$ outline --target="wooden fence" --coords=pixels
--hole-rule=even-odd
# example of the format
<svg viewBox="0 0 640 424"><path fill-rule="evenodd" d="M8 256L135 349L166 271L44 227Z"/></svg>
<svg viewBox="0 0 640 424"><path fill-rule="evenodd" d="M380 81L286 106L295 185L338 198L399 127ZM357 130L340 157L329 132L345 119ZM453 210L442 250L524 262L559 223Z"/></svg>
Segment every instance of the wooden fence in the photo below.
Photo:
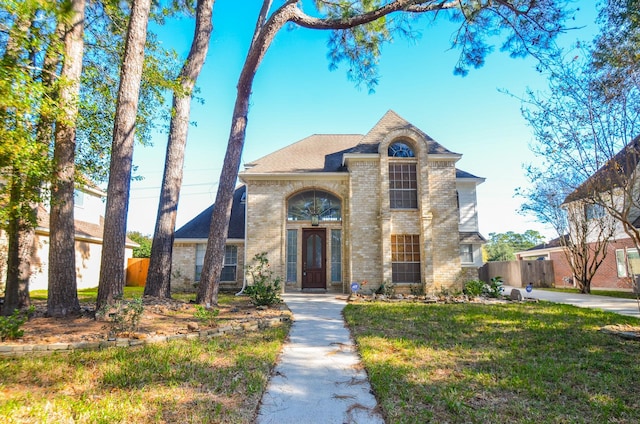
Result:
<svg viewBox="0 0 640 424"><path fill-rule="evenodd" d="M129 258L127 262L126 277L126 286L145 286L148 271L149 263L150 259L146 258Z"/></svg>
<svg viewBox="0 0 640 424"><path fill-rule="evenodd" d="M546 260L537 260L531 261L521 260L514 261L488 262L479 269L479 273L480 279L486 282L495 277L500 276L506 285L517 287L523 287L532 282L535 287L554 287L554 275L553 262Z"/></svg>

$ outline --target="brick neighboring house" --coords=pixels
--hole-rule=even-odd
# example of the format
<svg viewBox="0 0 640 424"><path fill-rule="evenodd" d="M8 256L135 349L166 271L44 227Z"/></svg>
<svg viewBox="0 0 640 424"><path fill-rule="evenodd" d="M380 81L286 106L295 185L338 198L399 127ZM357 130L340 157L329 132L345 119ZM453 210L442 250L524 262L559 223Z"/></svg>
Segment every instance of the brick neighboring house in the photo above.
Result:
<svg viewBox="0 0 640 424"><path fill-rule="evenodd" d="M640 161L640 137L636 137L610 160L567 197L564 202L571 210L580 211L580 219L605 218L615 220L611 215L606 215L606 209L602 204L598 204L591 193L597 192L603 194L604 199L612 193L616 193L615 189L626 183L639 184L634 180L633 173L637 172ZM632 290L634 277L640 275L640 256L632 240L624 231L621 223L616 220L614 235L607 247L607 255L592 279L591 288L602 289L615 289ZM541 245L516 254L518 259L541 259L554 261L555 282L557 287L567 286L574 286L571 269L559 240L555 239L547 245ZM635 228L640 228L640 211L636 198L631 204L628 214L629 219ZM612 197L614 202L624 203L615 196L620 196L619 192Z"/></svg>
<svg viewBox="0 0 640 424"><path fill-rule="evenodd" d="M97 188L84 186L76 188L74 198L75 239L76 281L78 289L98 287L102 250L102 241L104 225L104 212L105 206L103 199L107 194ZM37 214L37 225L35 232L34 249L32 255L31 276L29 284L29 290L46 290L48 286L49 227L49 208L45 205L40 205ZM139 245L127 238L125 248L125 261L133 256L133 248ZM0 230L0 244L6 245L6 237ZM7 278L3 276L3 282Z"/></svg>
<svg viewBox="0 0 640 424"><path fill-rule="evenodd" d="M610 242L607 248L607 256L592 280L591 289L605 289L632 290L631 263L639 260L636 250L631 240L627 237ZM560 243L559 239L554 239L549 242L515 254L517 260L549 260L553 261L555 287L576 287L569 263L564 252L564 248Z"/></svg>
<svg viewBox="0 0 640 424"><path fill-rule="evenodd" d="M397 290L406 292L421 286L428 292L462 288L462 283L470 278L477 278L477 269L482 265L481 246L486 240L478 233L476 186L485 180L455 168L461 155L450 151L392 111L388 111L366 135L313 135L248 164L238 177L242 184L235 192L220 287L243 287L244 265L258 253L266 252L274 275L280 276L289 290L314 289L348 292L351 282L367 282L365 289L374 289L383 282L395 282ZM176 231L173 258L172 287L188 289L198 280L202 267L212 208L211 206Z"/></svg>

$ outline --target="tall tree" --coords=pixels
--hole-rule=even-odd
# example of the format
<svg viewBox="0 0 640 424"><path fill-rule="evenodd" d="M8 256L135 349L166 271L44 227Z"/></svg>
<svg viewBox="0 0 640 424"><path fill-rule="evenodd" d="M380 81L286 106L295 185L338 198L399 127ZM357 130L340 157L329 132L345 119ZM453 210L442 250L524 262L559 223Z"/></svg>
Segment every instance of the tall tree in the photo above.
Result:
<svg viewBox="0 0 640 424"><path fill-rule="evenodd" d="M495 2L412 0L374 1L315 1L317 12L323 17L312 17L303 11L299 0L288 0L271 13L272 0L264 0L245 62L239 78L227 149L219 182L197 298L197 302L206 305L216 304L233 195L245 139L249 102L254 77L261 62L275 36L284 25L290 24L309 29L333 31L330 39L331 57L336 62L344 60L350 63L352 71L350 76L357 80L365 79L371 89L377 81L375 69L380 53L381 44L391 39L394 30L400 31L408 25L407 14L437 14L450 11L453 19L462 22L453 44L461 49L461 57L455 69L456 73L465 74L469 67L480 67L491 48L486 39L509 29L502 47L514 56L523 56L535 49L545 49L562 28L561 23L565 17L564 2L549 0L533 3L529 1L499 1ZM400 17L394 21L393 13Z"/></svg>
<svg viewBox="0 0 640 424"><path fill-rule="evenodd" d="M159 297L170 297L171 260L178 203L183 174L184 154L187 138L192 94L195 84L203 66L207 53L213 27L212 16L214 0L198 0L196 8L196 19L193 39L189 54L178 77L179 87L174 90L170 129L166 152L164 172L148 273L144 294Z"/></svg>
<svg viewBox="0 0 640 424"><path fill-rule="evenodd" d="M123 294L125 277L124 272L126 229L126 220L132 170L132 161L136 119L142 73L143 69L146 38L151 4L151 0L133 0L132 4L122 65L113 133L104 227L103 245L97 301L97 309L112 303Z"/></svg>
<svg viewBox="0 0 640 424"><path fill-rule="evenodd" d="M54 163L53 177L51 182L52 198L50 209L50 236L48 286L49 294L47 302L47 311L50 316L65 316L79 311L80 307L77 295L75 248L74 198L75 176L76 125L78 110L78 101L84 44L83 39L85 16L85 0L70 0L72 13L64 32L64 58L60 77L62 82L59 94L60 107L64 114L56 123L53 159Z"/></svg>
<svg viewBox="0 0 640 424"><path fill-rule="evenodd" d="M526 250L543 242L544 238L538 231L532 230L528 230L524 233L517 233L510 231L503 233L489 233L489 240L484 247L487 253L487 261L507 261L515 259L515 252Z"/></svg>
<svg viewBox="0 0 640 424"><path fill-rule="evenodd" d="M640 209L638 161L640 157L640 137L636 137L640 120L640 95L637 63L640 34L637 22L637 2L613 1L603 5L600 13L601 31L593 44L583 43L567 53L557 52L546 61L543 70L548 73L549 85L548 93L530 93L523 109L523 114L533 128L536 140L532 147L534 153L543 160L539 167L529 167L528 175L537 183L526 193L533 211L552 210L549 206L560 198L562 206L567 213L564 232L559 233L568 253L567 260L574 268L574 276L583 292L590 292L590 281L607 252L606 247L614 235L625 232L640 249L640 233L634 222ZM542 205L546 174L550 175L557 183L553 190L555 197L548 197L548 206ZM618 222L618 229L614 228L612 218ZM585 210L600 212L586 214Z"/></svg>
<svg viewBox="0 0 640 424"><path fill-rule="evenodd" d="M38 62L41 58L36 52L41 50L54 51L59 44L51 30L55 25L54 17L60 13L58 3L42 3L38 1L27 1L19 3L12 2L0 4L0 13L6 25L4 35L0 40L3 50L0 69L0 164L3 182L0 186L0 225L6 230L8 242L7 255L7 279L3 314L11 314L14 309L27 306L29 302L28 288L33 241L36 222L35 207L42 199L41 184L48 177L49 165L47 152L49 145L41 142L40 133L41 123L55 114L54 96L50 96L53 84L50 75L52 67L47 54L44 65Z"/></svg>

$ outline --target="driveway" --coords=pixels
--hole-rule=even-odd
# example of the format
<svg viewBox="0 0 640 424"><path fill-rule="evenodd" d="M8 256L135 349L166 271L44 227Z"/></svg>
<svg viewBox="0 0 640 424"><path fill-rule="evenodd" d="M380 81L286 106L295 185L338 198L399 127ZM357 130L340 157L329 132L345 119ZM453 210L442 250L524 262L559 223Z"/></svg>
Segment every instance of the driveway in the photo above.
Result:
<svg viewBox="0 0 640 424"><path fill-rule="evenodd" d="M596 309L617 313L623 315L632 316L640 318L640 314L638 304L635 299L629 299L617 298L606 296L591 295L575 293L569 293L550 291L534 288L531 293L527 293L524 288L518 288L524 297L529 297L552 302L568 304L580 307ZM505 286L504 294L508 296L513 288L509 286Z"/></svg>

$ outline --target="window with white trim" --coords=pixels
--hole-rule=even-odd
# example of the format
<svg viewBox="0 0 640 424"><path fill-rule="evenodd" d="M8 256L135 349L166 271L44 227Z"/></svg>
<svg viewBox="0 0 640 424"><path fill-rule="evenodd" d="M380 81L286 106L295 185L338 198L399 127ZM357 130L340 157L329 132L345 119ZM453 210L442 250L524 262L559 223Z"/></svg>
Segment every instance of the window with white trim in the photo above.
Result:
<svg viewBox="0 0 640 424"><path fill-rule="evenodd" d="M474 262L473 251L473 245L471 244L460 244L460 254L461 262L464 263L472 263Z"/></svg>
<svg viewBox="0 0 640 424"><path fill-rule="evenodd" d="M225 253L222 271L221 272L220 281L232 282L236 282L237 258L237 246L231 245L225 245ZM202 271L204 262L204 258L206 250L206 243L196 244L196 258L195 281L200 281Z"/></svg>

